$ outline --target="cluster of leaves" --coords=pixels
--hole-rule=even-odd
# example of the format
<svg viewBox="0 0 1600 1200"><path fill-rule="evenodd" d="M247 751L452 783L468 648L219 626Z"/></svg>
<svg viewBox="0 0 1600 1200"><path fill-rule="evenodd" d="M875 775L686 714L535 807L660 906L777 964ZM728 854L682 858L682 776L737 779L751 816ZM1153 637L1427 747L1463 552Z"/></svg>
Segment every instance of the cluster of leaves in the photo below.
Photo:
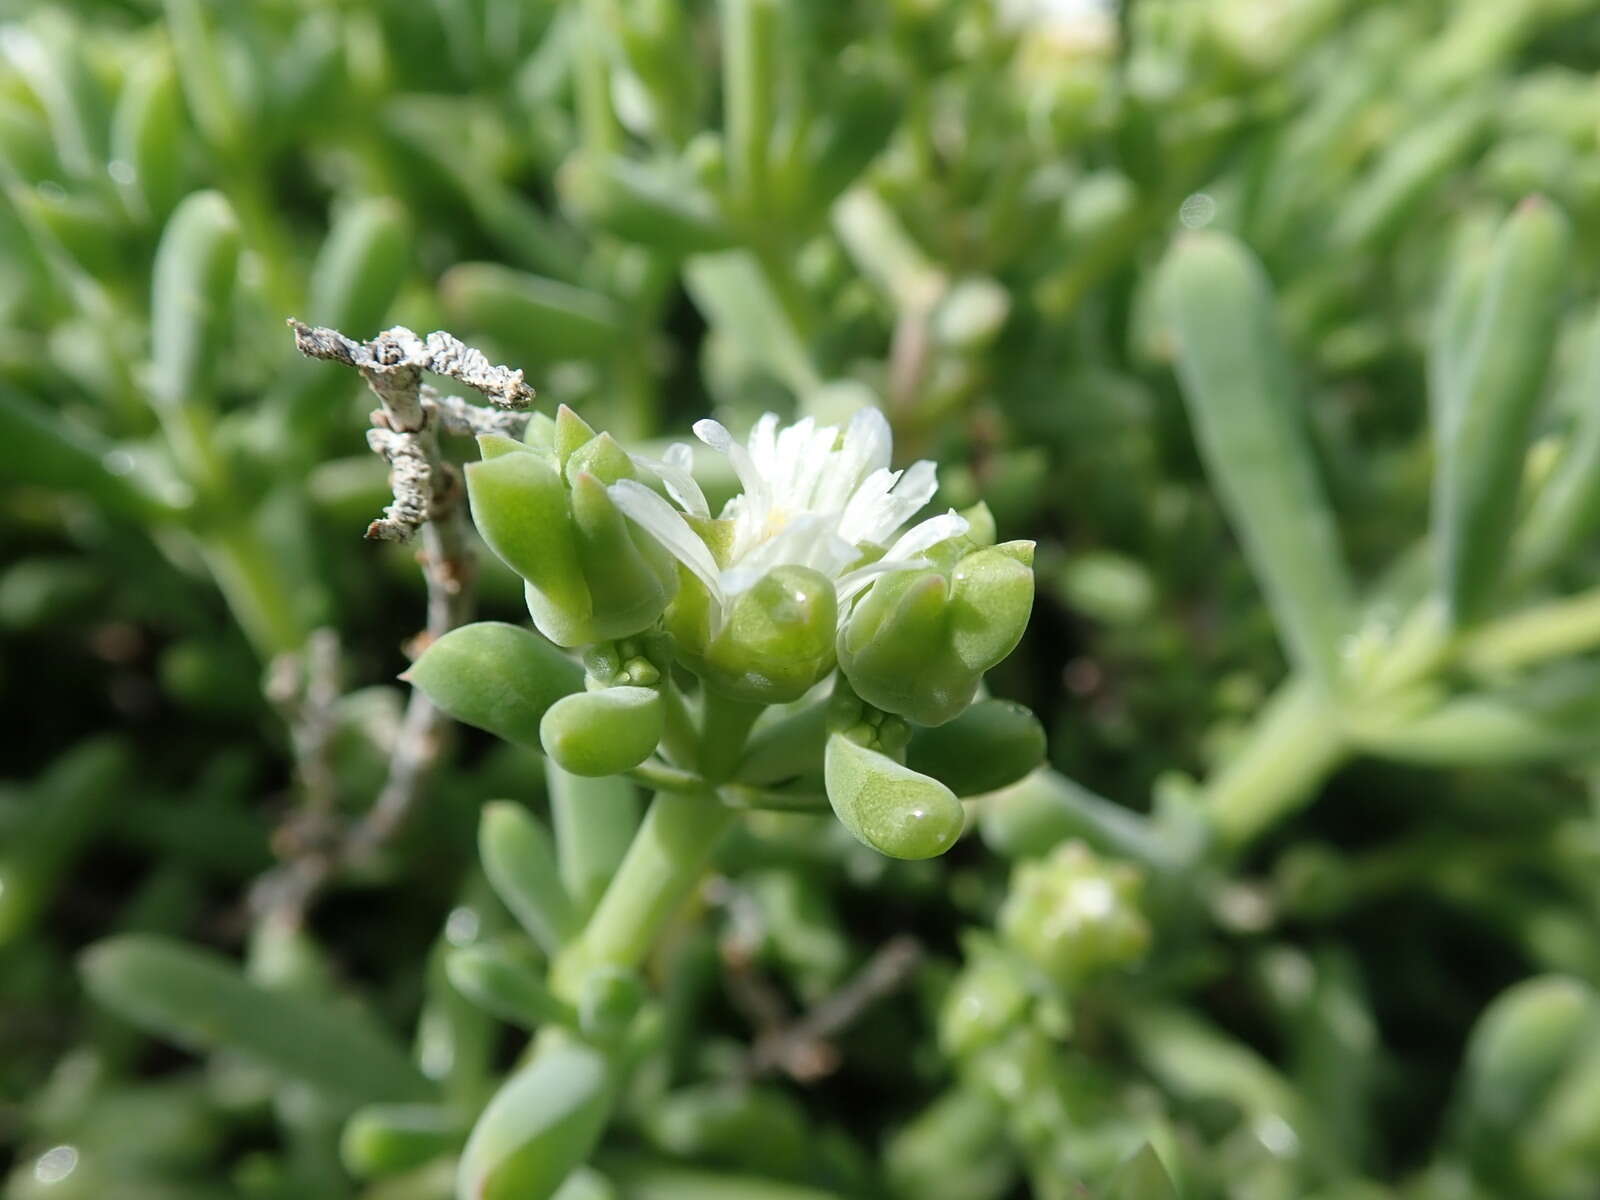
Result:
<svg viewBox="0 0 1600 1200"><path fill-rule="evenodd" d="M0 441L4 722L0 803L0 1124L9 1197L449 1196L468 1129L515 1063L508 1026L566 1027L629 1047L626 1089L575 1040L494 1103L524 1124L507 1145L467 1151L538 1172L530 1131L599 1150L563 1196L906 1196L1589 1197L1600 1187L1600 900L1592 793L1600 620L1590 545L1600 519L1600 341L1591 264L1600 245L1600 21L1587 1L1135 0L1110 13L946 0L839 2L109 0L0 7ZM887 412L903 455L938 457L948 505L988 503L1004 536L1037 538L1040 599L1025 645L987 684L1041 713L1057 768L970 803L977 830L938 862L887 862L813 814L753 813L720 846L712 879L644 968L572 1003L544 990L552 902L591 911L626 847L562 837L574 809L608 805L625 831L641 811L630 783L550 772L531 749L454 733L399 836L337 874L304 918L246 899L269 869L315 861L386 785L404 719L395 674L426 603L410 553L359 541L390 495L350 376L295 356L285 315L354 332L447 326L633 446L714 410L737 429L768 408L829 418L868 392ZM480 554L483 615L524 622L521 581ZM317 629L339 631L334 665L318 672ZM528 879L560 877L562 900L526 893ZM551 814L555 852L527 810Z"/></svg>

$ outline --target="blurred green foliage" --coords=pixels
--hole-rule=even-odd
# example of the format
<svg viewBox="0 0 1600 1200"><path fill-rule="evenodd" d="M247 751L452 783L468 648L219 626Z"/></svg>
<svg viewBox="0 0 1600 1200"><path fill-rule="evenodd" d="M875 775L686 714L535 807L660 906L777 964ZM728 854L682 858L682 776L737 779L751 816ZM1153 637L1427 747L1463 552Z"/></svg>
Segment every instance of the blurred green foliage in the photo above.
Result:
<svg viewBox="0 0 1600 1200"><path fill-rule="evenodd" d="M1600 524L1600 8L1589 0L1124 0L1123 5L623 0L14 0L0 5L0 690L0 1154L10 1198L449 1197L458 1156L488 1172L577 1164L562 1197L1376 1197L1584 1199L1600 1193L1600 828L1596 826ZM875 395L905 457L936 456L948 505L989 504L1002 538L1037 538L1040 597L1024 645L986 683L1044 718L1053 770L969 803L977 828L943 860L888 862L813 814L753 813L719 850L713 880L651 958L629 1079L618 1085L578 1045L524 1067L506 1029L569 1020L600 1036L633 1015L635 980L570 1013L541 983L552 930L589 912L624 848L564 836L577 806L608 803L630 827L639 807L630 786L548 772L535 751L453 732L407 826L291 923L258 902L270 868L308 861L380 794L402 717L402 646L423 624L424 593L410 552L360 540L389 495L353 375L294 354L288 315L369 337L390 324L450 329L621 439L667 439L710 410L738 429L766 409L828 417ZM338 664L319 744L333 807L311 828L296 713L318 628L338 630ZM922 948L911 979L806 1041L807 1022L900 933ZM524 1092L548 1106L539 1146L467 1133L505 1076L496 1105L531 1123ZM476 849L480 806L515 832L491 842L567 885L561 897L518 892L531 873ZM482 615L524 622L520 582L482 554ZM1062 911L1101 932L1063 943ZM560 853L528 819L549 811Z"/></svg>

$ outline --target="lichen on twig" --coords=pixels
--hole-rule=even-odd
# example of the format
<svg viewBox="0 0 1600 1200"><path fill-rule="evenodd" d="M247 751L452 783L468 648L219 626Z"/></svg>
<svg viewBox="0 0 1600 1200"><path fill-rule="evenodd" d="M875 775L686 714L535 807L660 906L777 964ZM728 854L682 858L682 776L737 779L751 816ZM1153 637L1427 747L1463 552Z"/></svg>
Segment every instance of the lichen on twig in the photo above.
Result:
<svg viewBox="0 0 1600 1200"><path fill-rule="evenodd" d="M402 326L393 327L368 342L358 342L332 329L315 327L290 319L298 350L309 357L333 361L359 369L388 408L397 400L400 411L408 415L419 408L420 373L425 370L454 379L484 395L496 407L512 410L526 408L536 396L533 388L526 384L522 370L490 364L486 356L443 331L430 332L425 338ZM404 431L408 426L403 420L396 427Z"/></svg>
<svg viewBox="0 0 1600 1200"><path fill-rule="evenodd" d="M460 475L439 451L439 433L467 436L493 432L519 437L528 421L524 409L535 395L519 371L495 364L448 333L434 332L424 338L403 327L392 328L368 342L358 342L337 331L290 320L298 350L308 356L357 368L379 401L366 436L369 447L389 464L393 500L365 531L368 539L405 543L421 532L418 558L428 595L426 626L409 648L413 657L433 641L473 617L475 568ZM374 802L359 820L314 839L288 839L288 860L256 889L257 910L298 922L314 894L341 868L366 863L390 841L406 821L439 751L445 718L421 692L413 691L391 751L387 779ZM294 738L304 788L307 811L327 827L333 819L327 774L321 759L320 720ZM441 393L421 380L425 370L457 380L488 398L495 407L484 407ZM304 705L289 714L294 725L297 712L309 722L313 709ZM315 711L332 707L322 696Z"/></svg>

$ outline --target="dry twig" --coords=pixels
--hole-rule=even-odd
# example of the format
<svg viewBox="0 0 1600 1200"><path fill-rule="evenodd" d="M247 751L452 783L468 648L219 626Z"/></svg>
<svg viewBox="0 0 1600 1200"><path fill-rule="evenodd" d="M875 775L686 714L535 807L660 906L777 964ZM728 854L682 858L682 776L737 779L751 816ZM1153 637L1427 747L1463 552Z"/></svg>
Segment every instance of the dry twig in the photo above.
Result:
<svg viewBox="0 0 1600 1200"><path fill-rule="evenodd" d="M357 368L380 402L366 440L388 463L394 499L366 531L368 539L405 542L421 531L418 555L428 595L426 628L408 649L414 658L433 641L472 618L475 570L459 472L439 453L438 434L520 433L527 416L512 410L526 407L535 395L520 371L490 364L485 356L442 331L422 337L398 326L363 344L332 330L290 321L300 353ZM340 831L334 825L336 783L325 763L326 721L313 715L333 705L312 706L309 686L303 703L291 715L291 730L306 800L296 832L319 835L286 837L288 861L258 886L253 898L256 909L298 921L315 893L342 867L368 863L403 825L437 756L445 718L420 692L413 691L391 753L387 780L375 802L359 821ZM485 395L497 408L487 409L441 393L421 381L424 370L452 378Z"/></svg>
<svg viewBox="0 0 1600 1200"><path fill-rule="evenodd" d="M751 1050L750 1070L757 1075L779 1068L799 1082L809 1082L826 1076L837 1066L839 1055L831 1040L855 1022L871 1005L900 988L922 958L920 943L908 935L900 935L883 944L852 978L790 1025L759 1036Z"/></svg>
<svg viewBox="0 0 1600 1200"><path fill-rule="evenodd" d="M782 993L756 966L755 958L764 937L764 919L752 895L720 875L706 882L706 899L724 909L731 924L719 942L729 1000L751 1022L756 1034L744 1071L753 1078L779 1069L799 1083L811 1083L834 1072L840 1055L832 1040L880 999L901 987L921 960L922 950L916 939L904 934L884 943L853 977L796 1019Z"/></svg>

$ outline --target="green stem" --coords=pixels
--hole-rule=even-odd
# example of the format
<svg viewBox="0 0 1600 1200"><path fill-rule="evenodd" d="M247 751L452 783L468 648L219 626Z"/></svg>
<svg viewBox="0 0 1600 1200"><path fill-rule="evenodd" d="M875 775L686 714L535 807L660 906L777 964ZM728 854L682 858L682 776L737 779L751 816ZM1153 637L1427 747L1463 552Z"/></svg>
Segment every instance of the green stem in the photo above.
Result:
<svg viewBox="0 0 1600 1200"><path fill-rule="evenodd" d="M788 255L784 248L773 243L766 233L751 243L750 249L768 286L789 324L796 342L802 346L808 346L815 322L810 302L791 268ZM798 381L813 391L820 383L813 373L809 380ZM812 371L810 359L806 358L805 365L808 371Z"/></svg>
<svg viewBox="0 0 1600 1200"><path fill-rule="evenodd" d="M736 210L743 222L757 221L766 211L768 141L774 127L774 90L776 79L777 5L771 0L723 0L723 76L724 118L729 180Z"/></svg>
<svg viewBox="0 0 1600 1200"><path fill-rule="evenodd" d="M1344 757L1346 749L1338 715L1326 693L1307 680L1292 679L1271 699L1244 746L1204 787L1203 800L1220 843L1230 850L1240 850L1305 801Z"/></svg>
<svg viewBox="0 0 1600 1200"><path fill-rule="evenodd" d="M792 792L745 785L731 785L723 789L725 801L731 806L740 810L823 813L829 811L829 800L823 792L796 791Z"/></svg>
<svg viewBox="0 0 1600 1200"><path fill-rule="evenodd" d="M633 781L652 790L682 793L691 793L704 790L704 780L699 776L655 759L648 759L625 773Z"/></svg>
<svg viewBox="0 0 1600 1200"><path fill-rule="evenodd" d="M661 750L669 763L679 768L692 767L697 759L698 730L680 689L670 676L663 681L661 692L665 717Z"/></svg>
<svg viewBox="0 0 1600 1200"><path fill-rule="evenodd" d="M606 18L603 0L586 0L582 7L578 24L579 52L577 67L576 91L581 137L584 149L597 156L615 153L621 148L621 131L611 104L609 71L605 58Z"/></svg>
<svg viewBox="0 0 1600 1200"><path fill-rule="evenodd" d="M560 957L553 973L552 986L557 995L574 1001L587 973L597 966L636 967L643 961L661 930L674 915L697 882L718 841L733 819L734 812L709 791L695 795L657 793L628 851L585 929Z"/></svg>
<svg viewBox="0 0 1600 1200"><path fill-rule="evenodd" d="M721 784L730 779L738 765L753 725L764 709L764 705L725 697L706 687L702 692L701 733L698 761L701 776L710 784Z"/></svg>

